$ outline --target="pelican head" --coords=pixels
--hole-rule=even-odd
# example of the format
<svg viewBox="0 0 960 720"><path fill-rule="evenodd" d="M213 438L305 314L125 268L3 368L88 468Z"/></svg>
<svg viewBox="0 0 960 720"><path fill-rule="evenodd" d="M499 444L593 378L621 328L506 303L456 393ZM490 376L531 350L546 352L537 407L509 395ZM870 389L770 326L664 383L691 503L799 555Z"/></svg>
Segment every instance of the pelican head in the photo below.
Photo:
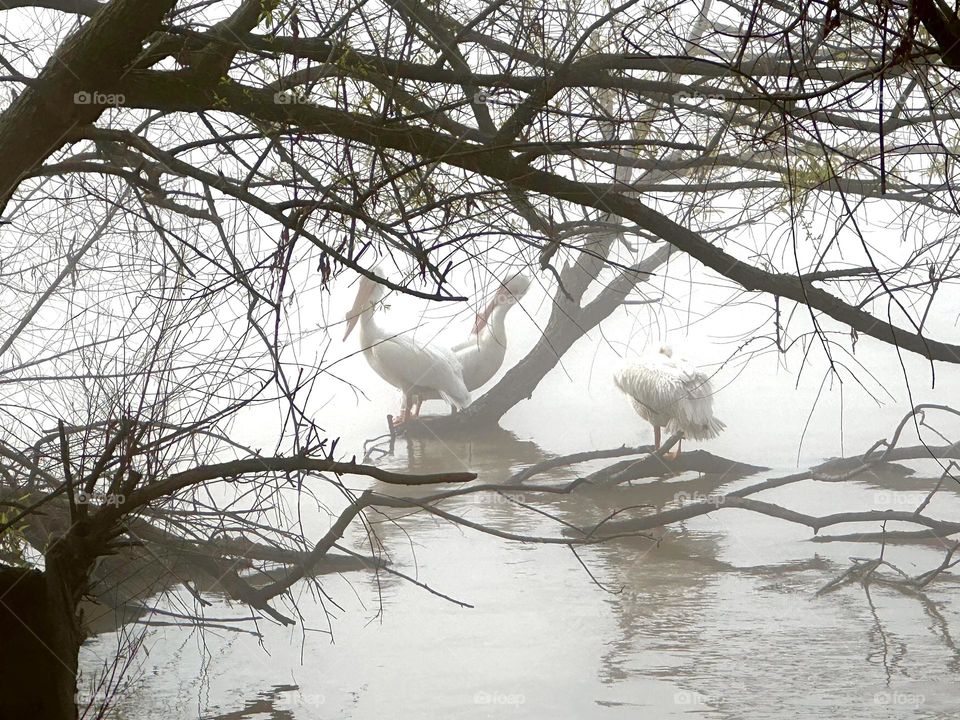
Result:
<svg viewBox="0 0 960 720"><path fill-rule="evenodd" d="M372 310L375 305L384 297L387 288L365 276L360 276L357 293L353 306L345 316L346 326L344 340L348 338L362 315ZM374 268L371 272L377 273Z"/></svg>
<svg viewBox="0 0 960 720"><path fill-rule="evenodd" d="M474 334L479 334L487 324L495 309L500 306L511 306L519 301L529 289L532 283L531 278L525 272L521 271L504 281L482 313L478 315L473 331Z"/></svg>
<svg viewBox="0 0 960 720"><path fill-rule="evenodd" d="M501 292L505 291L516 300L521 299L529 289L532 284L532 278L521 270L505 282Z"/></svg>
<svg viewBox="0 0 960 720"><path fill-rule="evenodd" d="M662 344L659 349L659 353L671 359L673 354L672 349L668 344Z"/></svg>

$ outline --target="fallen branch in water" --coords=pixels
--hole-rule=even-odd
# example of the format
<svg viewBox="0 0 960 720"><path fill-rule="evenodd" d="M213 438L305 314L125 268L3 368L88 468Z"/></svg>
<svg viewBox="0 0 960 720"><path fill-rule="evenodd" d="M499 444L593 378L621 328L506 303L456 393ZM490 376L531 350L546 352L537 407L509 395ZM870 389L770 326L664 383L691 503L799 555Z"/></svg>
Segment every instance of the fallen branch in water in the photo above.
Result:
<svg viewBox="0 0 960 720"><path fill-rule="evenodd" d="M718 494L674 507L623 520L613 519L609 516L590 528L569 528L563 531L568 536L604 540L635 533L642 533L724 509L746 510L811 528L815 535L824 528L847 523L879 523L884 526L881 533L824 537L820 540L878 539L884 542L891 540L942 538L960 533L960 522L934 518L924 514L934 496L949 482L958 482L960 442L938 446L922 445L898 447L906 423L931 410L942 410L955 415L960 413L944 406L919 405L910 411L898 425L892 442L879 441L860 457L833 459L808 470L767 479L725 494ZM834 483L851 481L869 472L888 467L896 460L951 460L941 464L942 472L935 486L927 492L914 510L876 509L835 513L823 516L812 515L751 497L759 493L804 481ZM661 458L649 455L640 459L617 463L574 481L580 484L615 484L640 475L648 477L661 476L667 471L701 470L706 467L719 468L748 469L752 467L698 451L682 455L678 461L667 463ZM892 521L924 526L922 531L886 531L885 524ZM850 577L872 572L878 568L866 562L849 569ZM650 484L635 487L634 492L650 496ZM553 459L553 464L572 459L578 461L589 454ZM948 558L931 579L953 565ZM900 467L901 475L910 472L907 468Z"/></svg>
<svg viewBox="0 0 960 720"><path fill-rule="evenodd" d="M855 581L859 581L865 588L872 582L878 582L911 594L918 594L938 576L959 564L960 560L953 560L953 556L960 547L960 542L954 542L947 550L939 566L913 577L884 558L885 543L881 547L881 553L879 557L871 559L861 558L851 558L852 566L820 588L816 594L819 596L830 593ZM886 567L894 571L895 576L891 577L878 574L879 569Z"/></svg>

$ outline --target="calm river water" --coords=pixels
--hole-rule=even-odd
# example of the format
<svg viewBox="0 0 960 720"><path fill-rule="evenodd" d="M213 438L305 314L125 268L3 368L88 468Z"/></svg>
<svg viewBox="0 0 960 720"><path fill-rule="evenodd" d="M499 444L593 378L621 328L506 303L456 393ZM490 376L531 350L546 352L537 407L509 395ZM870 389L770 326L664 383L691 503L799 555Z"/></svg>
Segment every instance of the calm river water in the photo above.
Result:
<svg viewBox="0 0 960 720"><path fill-rule="evenodd" d="M948 576L917 597L874 584L868 594L858 583L819 598L816 590L849 566L851 556L876 557L876 543L813 543L808 528L738 510L721 509L672 529L659 546L641 538L579 549L579 559L566 547L513 542L457 527L426 515L397 512L370 517L394 567L473 608L463 608L397 577L365 571L323 578L324 598L299 588L302 625L291 630L261 622L262 639L212 628L203 634L175 626L149 630L116 715L131 720L170 718L350 718L364 720L391 718L681 718L748 720L795 718L960 718L960 607L958 582ZM722 485L725 490L836 455L861 453L880 437L888 437L909 403L899 364L878 350L871 369L892 389L880 407L856 388L827 387L827 397L812 409L823 376L760 358L742 375L731 369L719 377L718 411L729 430L706 448L723 456L779 468ZM464 441L402 441L382 465L415 472L470 467L486 482L502 482L513 472L552 454L648 442L650 434L608 380L616 357L597 339L577 346L533 395L503 420L510 431ZM655 491L641 486L586 490L563 498L514 497L549 513L549 518L492 494L448 500L444 509L508 532L558 537L562 522L588 527L619 506L671 502L675 493L662 483ZM761 498L815 515L870 507L912 509L938 473L931 464L917 463L914 478L878 477L842 484L805 483L765 493ZM333 391L317 410L342 420L330 433L342 435L348 451L382 431L384 415L397 398L355 357L341 370L370 392L365 398ZM942 546L887 547L886 558L914 575L940 563ZM958 377L941 371L936 391L924 390L924 366L908 358L908 370L916 379L913 401L960 397ZM82 660L88 674L117 647L117 634L109 633L88 641ZM955 484L939 493L926 512L938 518L960 518L960 501ZM242 617L244 609L221 601L205 611L211 617ZM542 476L538 482L567 481L595 464ZM363 530L355 526L347 540L360 553L368 550ZM608 332L626 334L626 320L613 320ZM329 520L316 518L318 533Z"/></svg>

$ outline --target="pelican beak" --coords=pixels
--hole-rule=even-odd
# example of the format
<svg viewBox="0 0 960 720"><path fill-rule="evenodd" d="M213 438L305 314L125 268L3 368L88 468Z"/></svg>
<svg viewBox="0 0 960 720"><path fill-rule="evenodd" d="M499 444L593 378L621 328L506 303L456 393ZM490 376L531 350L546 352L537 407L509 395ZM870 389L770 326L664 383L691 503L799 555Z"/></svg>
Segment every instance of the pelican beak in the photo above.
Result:
<svg viewBox="0 0 960 720"><path fill-rule="evenodd" d="M353 315L348 314L346 317L346 327L344 335L342 340L346 341L356 325L360 316L359 314Z"/></svg>
<svg viewBox="0 0 960 720"><path fill-rule="evenodd" d="M353 307L345 316L346 325L345 332L343 337L344 341L348 338L362 315L369 307L369 301L374 287L373 283L361 282Z"/></svg>
<svg viewBox="0 0 960 720"><path fill-rule="evenodd" d="M473 334L478 335L487 326L494 309L502 302L503 290L498 290L492 299L483 310L483 312L477 315L477 320L473 325Z"/></svg>

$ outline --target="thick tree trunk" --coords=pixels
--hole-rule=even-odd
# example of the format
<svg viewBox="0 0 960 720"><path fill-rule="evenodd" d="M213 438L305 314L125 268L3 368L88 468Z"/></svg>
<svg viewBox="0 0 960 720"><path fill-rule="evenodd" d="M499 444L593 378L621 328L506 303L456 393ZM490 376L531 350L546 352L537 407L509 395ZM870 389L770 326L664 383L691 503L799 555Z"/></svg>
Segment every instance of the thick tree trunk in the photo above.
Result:
<svg viewBox="0 0 960 720"><path fill-rule="evenodd" d="M672 252L672 246L665 244L632 269L618 276L592 301L581 308L579 300L600 269L604 260L591 257L588 262L566 267L562 275L567 290L574 293L573 300L566 298L560 290L555 294L553 311L541 338L525 357L507 372L496 385L461 412L448 416L426 417L404 429L410 435L446 433L473 432L479 427L496 426L506 412L523 400L530 398L538 385L575 343L622 305L625 298L636 286L667 261Z"/></svg>
<svg viewBox="0 0 960 720"><path fill-rule="evenodd" d="M56 559L44 572L19 568L0 567L0 708L0 717L4 720L34 719L43 720L76 720L78 713L75 701L79 649L83 639L77 615L75 595L69 586L71 582L59 571L60 560ZM75 573L68 569L69 577Z"/></svg>
<svg viewBox="0 0 960 720"><path fill-rule="evenodd" d="M524 399L529 399L540 382L559 362L561 358L593 325L585 327L565 313L554 311L541 339L522 360L509 370L493 388L463 411L449 418L454 425L496 424L505 413Z"/></svg>
<svg viewBox="0 0 960 720"><path fill-rule="evenodd" d="M496 425L507 411L524 399L529 399L538 385L575 343L621 306L629 293L669 260L673 249L667 242L632 268L621 270L593 301L582 304L588 288L600 279L601 274L608 265L608 258L614 246L621 238L619 230L606 230L586 232L581 254L565 266L560 274L551 315L541 339L519 363L508 371L494 387L463 411L452 417L425 421L430 432L467 432L476 427ZM541 266L545 271L561 245L551 244L541 249ZM618 181L628 184L634 173L630 165L616 166L615 176ZM615 140L618 130L616 124L610 122L604 132L606 139ZM604 220L614 227L622 223L622 217L608 211ZM641 123L634 128L634 140L644 137L648 127ZM702 33L704 26L704 19L699 19L694 33ZM648 179L656 178L659 173L648 173ZM416 433L419 427L408 432Z"/></svg>
<svg viewBox="0 0 960 720"><path fill-rule="evenodd" d="M112 102L122 104L122 97L106 98L129 65L142 51L142 40L160 27L163 17L175 4L174 0L115 0L101 7L93 18L64 41L33 83L26 87L0 116L0 154L5 159L0 165L0 209L4 208L25 172L35 167L64 143L71 128L95 121Z"/></svg>
<svg viewBox="0 0 960 720"><path fill-rule="evenodd" d="M78 713L76 703L79 648L86 637L77 606L86 590L94 558L104 550L106 536L81 515L76 517L66 534L50 536L44 556L44 571L0 565L0 720L15 719L76 720Z"/></svg>

